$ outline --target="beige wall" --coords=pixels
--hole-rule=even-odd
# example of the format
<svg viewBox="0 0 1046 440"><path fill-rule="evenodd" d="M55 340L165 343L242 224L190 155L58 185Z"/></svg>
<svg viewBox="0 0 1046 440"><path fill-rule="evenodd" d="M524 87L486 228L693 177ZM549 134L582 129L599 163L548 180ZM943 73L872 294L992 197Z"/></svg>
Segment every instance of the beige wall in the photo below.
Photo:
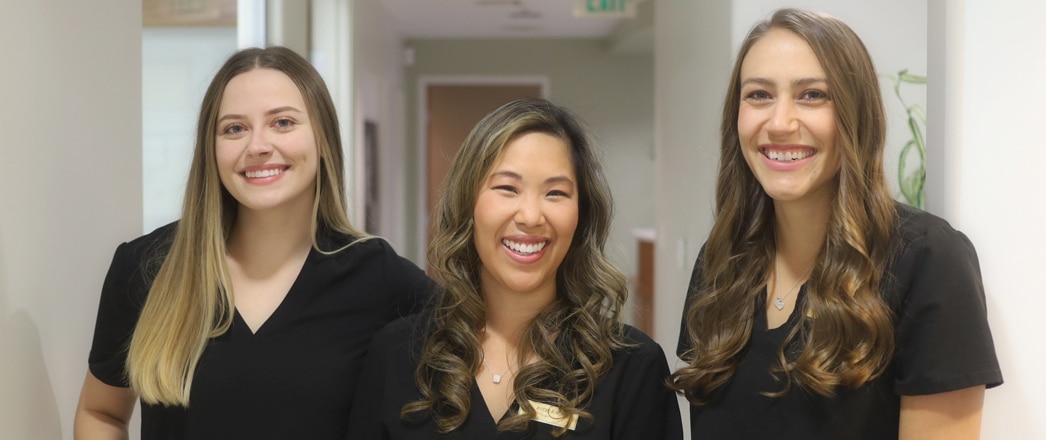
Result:
<svg viewBox="0 0 1046 440"><path fill-rule="evenodd" d="M417 168L417 80L423 76L523 76L548 78L548 98L574 111L589 124L604 152L604 165L616 200L617 210L608 250L614 262L627 274L635 274L636 246L631 234L633 228L650 228L653 224L653 116L653 60L650 54L611 54L600 40L500 40L488 41L434 40L424 41L410 40L405 43L414 51L415 64L407 68L407 97L410 110L407 119L409 161ZM409 172L406 183L411 190L407 218L414 222L420 218L416 174ZM410 230L412 243L418 243L418 224L412 223Z"/></svg>
<svg viewBox="0 0 1046 440"><path fill-rule="evenodd" d="M0 56L5 62L0 74L0 118L6 127L0 149L4 170L0 175L0 361L0 437L13 439L47 439L72 438L72 419L84 374L101 284L116 245L141 233L141 3L113 0L85 2L69 0L2 1L0 19Z"/></svg>

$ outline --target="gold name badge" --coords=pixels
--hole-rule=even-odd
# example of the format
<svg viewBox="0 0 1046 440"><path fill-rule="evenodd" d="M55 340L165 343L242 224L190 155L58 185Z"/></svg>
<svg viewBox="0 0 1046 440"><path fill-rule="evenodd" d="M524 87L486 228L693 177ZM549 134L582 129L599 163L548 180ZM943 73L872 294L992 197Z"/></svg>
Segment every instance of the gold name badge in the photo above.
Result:
<svg viewBox="0 0 1046 440"><path fill-rule="evenodd" d="M577 415L573 415L569 417L565 416L559 408L548 404L532 401L528 401L535 411L535 415L532 420L558 427L562 427L571 430L576 430L577 419ZM521 408L518 413L523 414L523 410Z"/></svg>

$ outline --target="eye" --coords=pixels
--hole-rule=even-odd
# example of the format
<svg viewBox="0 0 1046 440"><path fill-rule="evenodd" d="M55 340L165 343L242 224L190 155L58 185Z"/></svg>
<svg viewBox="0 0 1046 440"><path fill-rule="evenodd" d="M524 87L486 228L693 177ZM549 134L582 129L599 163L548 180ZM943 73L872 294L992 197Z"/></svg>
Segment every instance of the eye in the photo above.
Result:
<svg viewBox="0 0 1046 440"><path fill-rule="evenodd" d="M222 134L227 135L234 135L239 134L245 131L245 127L240 124L231 124L222 129Z"/></svg>
<svg viewBox="0 0 1046 440"><path fill-rule="evenodd" d="M569 198L570 194L568 192L561 190L555 189L548 191L547 196L551 197L564 198Z"/></svg>
<svg viewBox="0 0 1046 440"><path fill-rule="evenodd" d="M517 194L517 190L514 186L508 185L498 185L491 188L496 191L509 193L513 194Z"/></svg>
<svg viewBox="0 0 1046 440"><path fill-rule="evenodd" d="M773 99L772 95L768 92L764 90L753 90L745 94L743 100L750 102L757 103L762 102L769 101Z"/></svg>
<svg viewBox="0 0 1046 440"><path fill-rule="evenodd" d="M824 91L816 89L811 89L803 92L799 95L799 100L809 102L824 102L830 100L828 93Z"/></svg>
<svg viewBox="0 0 1046 440"><path fill-rule="evenodd" d="M273 122L273 126L280 129L288 129L292 128L296 125L295 121L289 118L279 118Z"/></svg>

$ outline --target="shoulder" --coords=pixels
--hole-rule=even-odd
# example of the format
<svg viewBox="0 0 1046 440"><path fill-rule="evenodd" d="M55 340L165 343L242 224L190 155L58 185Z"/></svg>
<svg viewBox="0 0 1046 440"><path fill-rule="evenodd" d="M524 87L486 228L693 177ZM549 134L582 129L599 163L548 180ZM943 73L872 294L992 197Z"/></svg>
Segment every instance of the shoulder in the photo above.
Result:
<svg viewBox="0 0 1046 440"><path fill-rule="evenodd" d="M322 252L317 256L321 259L325 259L373 268L382 266L387 267L397 267L405 264L414 265L399 255L396 251L385 239L376 236L360 237L335 232L333 233L320 233L317 238L317 244Z"/></svg>
<svg viewBox="0 0 1046 440"><path fill-rule="evenodd" d="M376 333L371 342L371 350L375 353L383 353L379 355L386 358L393 357L404 357L413 356L419 352L425 340L427 320L423 314L414 314L393 320Z"/></svg>
<svg viewBox="0 0 1046 440"><path fill-rule="evenodd" d="M170 248L177 230L178 222L176 221L160 227L149 233L122 244L120 247L121 252L129 253L142 258L146 258L166 255Z"/></svg>
<svg viewBox="0 0 1046 440"><path fill-rule="evenodd" d="M891 272L896 275L901 275L906 272L923 270L944 271L955 269L977 270L978 264L976 252L972 243L966 235L952 227L946 220L922 210L898 203L898 222L894 258Z"/></svg>
<svg viewBox="0 0 1046 440"><path fill-rule="evenodd" d="M149 233L118 245L114 254L109 272L110 276L117 277L124 276L128 281L137 273L142 273L145 277L142 281L148 284L153 276L158 271L170 249L177 227L178 222L172 222Z"/></svg>
<svg viewBox="0 0 1046 440"><path fill-rule="evenodd" d="M946 220L928 212L897 202L898 222L898 238L905 244L922 240L933 240L937 241L964 238L962 233L953 228Z"/></svg>
<svg viewBox="0 0 1046 440"><path fill-rule="evenodd" d="M646 334L638 329L627 324L623 324L623 333L625 342L630 346L614 351L615 358L621 358L639 360L655 361L659 360L667 362L663 349L660 345Z"/></svg>

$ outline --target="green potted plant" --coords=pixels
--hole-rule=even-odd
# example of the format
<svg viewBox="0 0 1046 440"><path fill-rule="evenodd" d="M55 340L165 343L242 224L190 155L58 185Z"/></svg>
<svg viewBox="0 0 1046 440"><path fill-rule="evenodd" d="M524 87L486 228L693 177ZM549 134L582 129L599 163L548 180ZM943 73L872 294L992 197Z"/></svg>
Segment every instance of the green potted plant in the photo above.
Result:
<svg viewBox="0 0 1046 440"><path fill-rule="evenodd" d="M926 157L924 130L926 122L926 114L924 109L917 104L908 105L901 93L901 84L926 84L927 80L925 76L910 74L907 69L903 69L896 75L882 75L891 81L895 95L907 112L907 124L912 137L900 151L898 166L898 181L901 193L906 203L921 209L925 209L925 189L926 169L925 165Z"/></svg>

